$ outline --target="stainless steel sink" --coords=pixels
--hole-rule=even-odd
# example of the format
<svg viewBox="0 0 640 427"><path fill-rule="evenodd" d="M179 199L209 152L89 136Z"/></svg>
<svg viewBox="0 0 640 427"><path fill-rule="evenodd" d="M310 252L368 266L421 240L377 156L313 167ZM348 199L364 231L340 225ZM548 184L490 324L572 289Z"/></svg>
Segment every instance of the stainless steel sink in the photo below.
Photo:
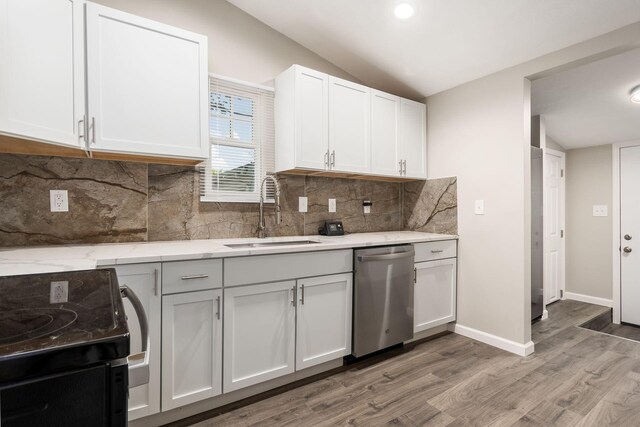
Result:
<svg viewBox="0 0 640 427"><path fill-rule="evenodd" d="M300 245L319 244L322 242L310 240L293 240L291 241L285 241L263 242L237 243L238 244L226 244L225 246L229 248L251 248L272 247L294 245Z"/></svg>

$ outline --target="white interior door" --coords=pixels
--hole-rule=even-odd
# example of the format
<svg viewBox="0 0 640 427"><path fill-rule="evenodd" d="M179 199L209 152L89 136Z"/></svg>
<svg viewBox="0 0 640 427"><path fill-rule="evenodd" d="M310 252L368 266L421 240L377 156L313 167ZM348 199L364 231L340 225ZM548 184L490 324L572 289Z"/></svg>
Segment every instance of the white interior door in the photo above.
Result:
<svg viewBox="0 0 640 427"><path fill-rule="evenodd" d="M640 193L637 188L640 181L640 146L626 147L620 149L620 234L619 238L621 254L621 263L620 267L621 279L621 318L622 322L640 325L640 257L639 259L640 246L633 244L640 239Z"/></svg>
<svg viewBox="0 0 640 427"><path fill-rule="evenodd" d="M565 192L564 185L565 153L548 149L545 152L544 168L545 172L544 187L544 282L545 305L561 299L561 292L564 288L565 272L564 240L565 214Z"/></svg>

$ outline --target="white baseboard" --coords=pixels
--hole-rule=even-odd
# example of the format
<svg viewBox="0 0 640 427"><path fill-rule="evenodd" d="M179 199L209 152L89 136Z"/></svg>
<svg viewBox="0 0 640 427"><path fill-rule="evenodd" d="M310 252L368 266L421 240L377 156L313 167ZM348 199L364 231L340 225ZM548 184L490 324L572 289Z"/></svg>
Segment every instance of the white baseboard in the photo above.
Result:
<svg viewBox="0 0 640 427"><path fill-rule="evenodd" d="M521 356L528 356L534 352L534 343L531 341L525 344L521 344L501 337L459 324L454 324L449 329L458 334L484 343L501 349Z"/></svg>
<svg viewBox="0 0 640 427"><path fill-rule="evenodd" d="M607 307L613 307L613 301L610 299L608 299L581 294L564 291L564 298L567 299L572 300L599 305Z"/></svg>

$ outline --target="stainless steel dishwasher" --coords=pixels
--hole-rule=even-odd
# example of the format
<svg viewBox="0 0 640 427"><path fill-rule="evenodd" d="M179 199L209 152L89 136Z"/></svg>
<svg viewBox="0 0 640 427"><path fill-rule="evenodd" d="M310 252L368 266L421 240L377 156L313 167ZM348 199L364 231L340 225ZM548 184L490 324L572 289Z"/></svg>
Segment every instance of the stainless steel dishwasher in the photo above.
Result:
<svg viewBox="0 0 640 427"><path fill-rule="evenodd" d="M354 279L353 356L360 357L403 342L413 338L414 250L413 245L399 245L354 250Z"/></svg>

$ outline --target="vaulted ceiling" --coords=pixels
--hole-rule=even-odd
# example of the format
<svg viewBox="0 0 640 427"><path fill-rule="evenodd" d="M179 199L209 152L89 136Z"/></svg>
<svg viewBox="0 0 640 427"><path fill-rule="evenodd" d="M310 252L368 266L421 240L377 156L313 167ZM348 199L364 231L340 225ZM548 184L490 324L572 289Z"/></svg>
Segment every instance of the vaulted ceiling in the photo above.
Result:
<svg viewBox="0 0 640 427"><path fill-rule="evenodd" d="M403 22L394 17L393 10L399 0L277 0L273 1L227 0L232 4L340 67L367 85L417 99L430 95L633 23L640 21L640 0L407 0L415 5L416 15Z"/></svg>

